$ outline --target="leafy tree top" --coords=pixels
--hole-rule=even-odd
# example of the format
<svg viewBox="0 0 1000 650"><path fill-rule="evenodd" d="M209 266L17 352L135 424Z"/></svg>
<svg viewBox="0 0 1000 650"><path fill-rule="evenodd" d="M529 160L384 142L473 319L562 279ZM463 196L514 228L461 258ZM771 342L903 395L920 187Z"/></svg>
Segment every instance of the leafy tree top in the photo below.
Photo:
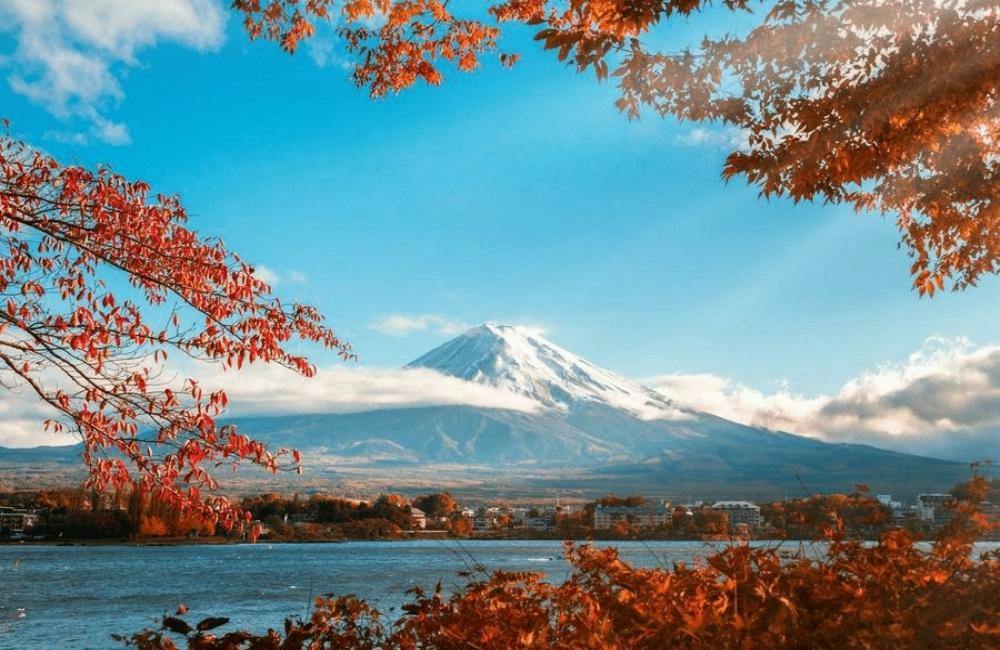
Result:
<svg viewBox="0 0 1000 650"><path fill-rule="evenodd" d="M164 373L168 353L237 369L248 363L274 363L310 377L316 371L306 358L290 350L294 341L311 341L349 357L351 352L311 306L283 303L244 261L217 240L203 237L186 226L186 214L177 196L152 195L144 181L130 181L104 167L94 170L64 165L7 135L0 137L0 319L0 380L30 389L56 412L46 426L57 431L72 429L82 439L92 485L99 489L131 486L182 506L221 516L224 524L232 524L236 513L222 497L202 498L201 489L218 487L208 468L248 461L271 471L298 466L297 451L273 451L215 420L228 403L224 391L205 391L195 379L172 381ZM127 298L111 290L104 279L117 271L134 289Z"/></svg>

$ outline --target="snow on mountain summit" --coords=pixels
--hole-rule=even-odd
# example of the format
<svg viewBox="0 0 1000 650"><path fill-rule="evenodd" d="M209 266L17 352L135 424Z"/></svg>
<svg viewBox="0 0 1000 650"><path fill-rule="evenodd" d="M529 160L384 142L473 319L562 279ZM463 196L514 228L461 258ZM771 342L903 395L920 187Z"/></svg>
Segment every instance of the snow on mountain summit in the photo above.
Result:
<svg viewBox="0 0 1000 650"><path fill-rule="evenodd" d="M548 407L566 411L588 403L595 403L629 412L644 419L685 419L689 416L660 394L595 365L547 340L536 329L486 323L464 333L411 362L407 367L426 368L474 382L493 386L530 397Z"/></svg>

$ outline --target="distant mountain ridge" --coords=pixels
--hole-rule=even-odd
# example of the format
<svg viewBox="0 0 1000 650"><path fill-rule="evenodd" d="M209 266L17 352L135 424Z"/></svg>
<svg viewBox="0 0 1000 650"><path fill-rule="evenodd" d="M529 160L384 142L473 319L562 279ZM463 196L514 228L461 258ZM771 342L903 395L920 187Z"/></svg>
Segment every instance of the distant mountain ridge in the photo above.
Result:
<svg viewBox="0 0 1000 650"><path fill-rule="evenodd" d="M457 336L408 364L528 397L542 405L535 413L457 405L385 409L360 413L293 416L236 420L243 430L279 443L314 451L328 466L360 464L376 472L390 467L397 476L405 475L407 467L442 465L468 467L470 476L488 469L533 468L554 485L593 485L595 490L684 491L707 494L751 488L757 493L785 494L809 491L851 490L857 482L899 493L946 488L967 476L965 464L886 451L863 445L833 444L797 435L738 424L713 415L682 408L656 392L595 365L547 340L542 334L532 329L486 323Z"/></svg>
<svg viewBox="0 0 1000 650"><path fill-rule="evenodd" d="M301 449L308 471L375 478L404 490L419 474L421 485L450 479L464 485L510 485L511 476L530 476L515 482L518 489L572 489L591 494L619 491L685 494L707 497L748 494L778 497L808 491L851 491L856 483L868 483L876 490L903 495L945 489L968 476L966 464L891 452L864 445L833 444L793 434L742 425L710 414L680 408L658 393L593 364L545 339L539 332L530 329L487 323L456 337L408 364L528 397L540 405L532 412L458 405L382 409L356 413L234 418L241 432L281 446Z"/></svg>

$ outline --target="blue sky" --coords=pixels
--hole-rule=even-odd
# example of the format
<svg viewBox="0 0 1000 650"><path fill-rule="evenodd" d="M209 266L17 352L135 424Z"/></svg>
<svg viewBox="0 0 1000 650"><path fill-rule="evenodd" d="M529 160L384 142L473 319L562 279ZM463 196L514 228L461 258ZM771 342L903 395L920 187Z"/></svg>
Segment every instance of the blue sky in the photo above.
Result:
<svg viewBox="0 0 1000 650"><path fill-rule="evenodd" d="M979 345L996 342L1000 286L992 276L971 292L921 300L909 288L908 261L891 220L838 207L759 200L755 188L719 180L726 136L709 125L678 124L651 116L631 124L614 109L615 88L563 67L522 34L507 42L525 56L511 72L491 63L472 75L451 73L441 88L420 87L376 103L351 84L335 57L320 66L321 49L287 56L270 43L248 43L235 16L228 16L224 27L198 41L156 32L131 44L127 57L75 34L66 44L103 58L121 91L86 101L71 96L60 110L0 84L4 114L13 121L13 131L62 159L89 164L107 162L123 174L148 180L157 191L181 193L196 230L222 236L235 251L278 274L278 293L317 304L369 366L400 366L449 337L437 326L395 337L373 327L390 315L435 315L442 323L473 324L488 320L544 326L550 338L603 366L635 378L675 372L716 374L768 391L782 381L804 394L836 391L850 378L883 362L901 362L930 336L967 337ZM0 39L7 77L17 75L25 31L15 26ZM95 118L127 128L128 143L107 144L93 135ZM192 0L194 7L225 17L219 2ZM86 145L72 134L89 132Z"/></svg>

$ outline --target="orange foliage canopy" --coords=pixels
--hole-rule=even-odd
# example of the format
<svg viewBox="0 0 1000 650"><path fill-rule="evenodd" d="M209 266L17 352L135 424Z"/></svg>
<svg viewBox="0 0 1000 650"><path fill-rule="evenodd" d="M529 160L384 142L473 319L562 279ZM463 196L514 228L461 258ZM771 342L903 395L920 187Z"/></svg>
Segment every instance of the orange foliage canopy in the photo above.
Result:
<svg viewBox="0 0 1000 650"><path fill-rule="evenodd" d="M982 275L1000 271L1000 160L1000 7L993 0L722 0L730 11L760 12L746 36L707 37L689 50L663 53L644 42L654 28L678 16L686 20L710 3L698 0L504 0L466 18L453 15L446 1L430 0L234 0L251 36L275 39L290 53L314 32L316 19L336 20L348 51L358 56L353 79L377 97L409 87L419 80L438 85L441 61L456 63L459 70L472 70L481 56L496 47L503 22L534 25L537 40L582 71L592 67L598 78L616 77L621 96L616 105L631 118L645 109L683 119L719 122L745 136L745 143L726 157L724 178L742 175L764 194L848 204L894 215L913 260L914 286L922 296L950 285L958 290L975 284ZM501 53L501 63L512 66L518 55Z"/></svg>
<svg viewBox="0 0 1000 650"><path fill-rule="evenodd" d="M389 626L378 610L353 597L317 599L315 611L308 620L287 620L283 635L273 630L260 635L242 630L216 636L175 617L166 617L160 630L146 630L128 637L128 643L144 650L178 648L172 635L183 635L185 645L193 650L341 648L355 650L434 648L440 650L503 650L515 648L580 650L766 648L997 648L1000 636L1000 550L977 557L971 541L988 527L971 501L960 505L950 527L930 549L919 548L905 530L886 533L873 545L848 538L843 522L832 522L824 545L785 559L780 549L732 545L691 566L636 568L622 561L614 549L566 546L573 573L562 585L545 582L541 574L497 572L448 596L439 585L433 594L416 589L400 620ZM984 482L974 481L977 498L982 498Z"/></svg>
<svg viewBox="0 0 1000 650"><path fill-rule="evenodd" d="M94 171L60 163L5 135L0 138L0 351L1 379L34 392L60 415L45 425L58 431L70 426L82 439L92 485L99 489L137 486L144 493L155 493L160 500L232 523L237 514L221 496L203 500L201 489L218 487L205 466L246 460L272 471L297 465L297 451L270 452L264 445L215 422L228 402L224 391L205 392L194 378L177 384L160 376L169 351L234 368L257 361L275 363L309 376L315 369L304 359L285 348L294 339L313 341L349 356L349 349L308 305L283 304L243 261L216 240L205 239L185 227L186 215L177 197L159 195L153 198L146 183L129 181L104 168ZM102 279L117 273L131 285L135 299L117 297Z"/></svg>

